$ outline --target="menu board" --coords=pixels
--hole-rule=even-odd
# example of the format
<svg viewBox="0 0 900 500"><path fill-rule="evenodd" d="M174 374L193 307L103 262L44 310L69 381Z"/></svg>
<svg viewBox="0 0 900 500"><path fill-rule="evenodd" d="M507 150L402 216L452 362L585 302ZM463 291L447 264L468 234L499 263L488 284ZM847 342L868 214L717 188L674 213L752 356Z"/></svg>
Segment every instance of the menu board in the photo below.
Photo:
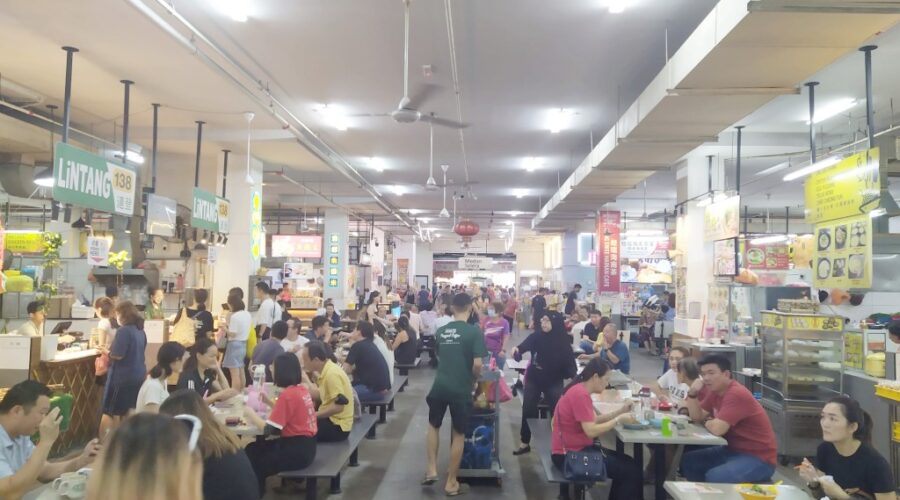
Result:
<svg viewBox="0 0 900 500"><path fill-rule="evenodd" d="M870 288L872 283L872 219L865 214L822 223L815 226L816 249L814 255L814 273L813 286L819 288L838 288L847 289Z"/></svg>
<svg viewBox="0 0 900 500"><path fill-rule="evenodd" d="M806 223L818 223L840 218L851 217L863 212L867 213L876 207L873 201L880 197L879 148L875 148L849 156L833 166L810 175L804 186L805 195Z"/></svg>
<svg viewBox="0 0 900 500"><path fill-rule="evenodd" d="M714 242L714 276L735 276L738 274L737 243L737 238L731 238Z"/></svg>
<svg viewBox="0 0 900 500"><path fill-rule="evenodd" d="M623 259L620 269L620 281L624 283L659 284L671 284L673 281L673 272L671 260L664 258Z"/></svg>
<svg viewBox="0 0 900 500"><path fill-rule="evenodd" d="M740 196L733 196L710 205L706 207L704 214L704 241L712 241L737 237L740 232Z"/></svg>
<svg viewBox="0 0 900 500"><path fill-rule="evenodd" d="M742 241L743 266L748 269L755 270L788 270L790 267L790 253L788 245L784 243L760 244L755 245L748 241Z"/></svg>
<svg viewBox="0 0 900 500"><path fill-rule="evenodd" d="M272 235L272 257L305 258L322 258L322 235Z"/></svg>

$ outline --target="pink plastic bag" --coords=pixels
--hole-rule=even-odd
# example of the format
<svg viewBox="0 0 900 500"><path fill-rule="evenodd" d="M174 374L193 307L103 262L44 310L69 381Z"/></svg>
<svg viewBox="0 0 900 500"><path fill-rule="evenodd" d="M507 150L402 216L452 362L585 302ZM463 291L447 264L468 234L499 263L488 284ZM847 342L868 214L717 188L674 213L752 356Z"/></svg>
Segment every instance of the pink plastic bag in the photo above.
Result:
<svg viewBox="0 0 900 500"><path fill-rule="evenodd" d="M513 398L512 392L510 388L506 382L501 378L500 382L498 382L500 385L499 398L500 396L500 402L507 402ZM496 391L494 385L496 383L490 383L487 387L486 393L486 397L489 402L494 402Z"/></svg>

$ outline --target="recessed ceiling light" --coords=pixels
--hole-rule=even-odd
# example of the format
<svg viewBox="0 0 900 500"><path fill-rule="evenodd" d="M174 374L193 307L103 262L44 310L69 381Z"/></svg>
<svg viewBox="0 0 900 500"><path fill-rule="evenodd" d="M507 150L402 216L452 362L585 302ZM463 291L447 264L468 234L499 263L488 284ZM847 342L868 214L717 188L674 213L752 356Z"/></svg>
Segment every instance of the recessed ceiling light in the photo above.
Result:
<svg viewBox="0 0 900 500"><path fill-rule="evenodd" d="M348 121L345 113L338 107L332 104L326 104L314 108L315 111L323 115L324 118L328 125L339 131L346 131L348 127Z"/></svg>
<svg viewBox="0 0 900 500"><path fill-rule="evenodd" d="M527 190L523 189L514 189L513 192L516 198L521 198L527 195Z"/></svg>
<svg viewBox="0 0 900 500"><path fill-rule="evenodd" d="M385 162L382 158L376 157L369 157L366 161L370 168L380 173L385 170Z"/></svg>
<svg viewBox="0 0 900 500"><path fill-rule="evenodd" d="M836 156L832 156L823 159L815 163L788 174L783 177L783 181L787 182L801 178L813 173L827 168L840 162L840 157Z"/></svg>
<svg viewBox="0 0 900 500"><path fill-rule="evenodd" d="M852 98L843 98L819 107L815 110L813 122L817 124L840 114L852 108L857 104L857 100ZM807 116L805 122L808 126L810 123Z"/></svg>
<svg viewBox="0 0 900 500"><path fill-rule="evenodd" d="M396 185L397 186L393 186L392 191L398 196L402 196L404 193L402 186Z"/></svg>
<svg viewBox="0 0 900 500"><path fill-rule="evenodd" d="M233 20L237 22L247 22L250 12L250 0L215 0L213 3L225 14L229 16Z"/></svg>
<svg viewBox="0 0 900 500"><path fill-rule="evenodd" d="M634 3L634 0L605 0L605 5L607 6L610 13L615 14L621 13L623 12Z"/></svg>
<svg viewBox="0 0 900 500"><path fill-rule="evenodd" d="M571 118L574 114L574 110L563 108L558 108L550 110L546 127L551 133L558 133L562 130L569 127L571 123Z"/></svg>
<svg viewBox="0 0 900 500"><path fill-rule="evenodd" d="M527 172L532 172L537 169L539 169L543 166L544 162L544 158L534 157L528 157L523 160L523 166Z"/></svg>

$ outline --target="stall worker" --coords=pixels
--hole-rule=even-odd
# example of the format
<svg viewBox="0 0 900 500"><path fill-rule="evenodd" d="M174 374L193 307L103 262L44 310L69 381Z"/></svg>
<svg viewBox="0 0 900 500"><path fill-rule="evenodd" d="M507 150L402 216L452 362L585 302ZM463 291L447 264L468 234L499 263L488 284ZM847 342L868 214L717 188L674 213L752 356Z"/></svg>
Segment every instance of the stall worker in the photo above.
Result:
<svg viewBox="0 0 900 500"><path fill-rule="evenodd" d="M36 481L49 482L66 472L73 472L92 463L100 448L97 440L91 440L78 456L68 460L49 462L48 457L52 447L60 433L59 425L62 419L59 408L50 408L50 397L53 393L46 386L36 381L26 380L15 385L6 393L0 404L0 498L19 498L36 485ZM40 439L37 445L33 444L31 437L39 432Z"/></svg>
<svg viewBox="0 0 900 500"><path fill-rule="evenodd" d="M352 430L354 407L353 390L348 376L332 359L333 355L330 347L320 341L313 341L306 344L301 352L302 366L306 373L313 373L316 381L307 385L314 400L320 402L316 413L318 429L316 436L317 442L334 442L346 440Z"/></svg>
<svg viewBox="0 0 900 500"><path fill-rule="evenodd" d="M900 345L900 321L892 321L888 326L889 337L891 341L895 344ZM897 351L900 352L900 350Z"/></svg>
<svg viewBox="0 0 900 500"><path fill-rule="evenodd" d="M727 446L710 447L685 453L682 460L681 473L689 481L719 483L762 483L770 481L775 469L777 453L777 443L771 423L764 409L747 388L732 379L730 360L719 354L709 354L698 361L702 376L693 383L687 395L686 404L692 421L703 424L708 431L727 440Z"/></svg>
<svg viewBox="0 0 900 500"><path fill-rule="evenodd" d="M149 300L144 310L144 319L149 320L159 320L166 319L162 305L165 295L164 290L161 288L150 287L148 290L148 294Z"/></svg>
<svg viewBox="0 0 900 500"><path fill-rule="evenodd" d="M44 307L44 302L40 301L32 301L27 304L27 311L29 319L17 330L19 335L24 336L33 337L42 336L45 319L46 315Z"/></svg>

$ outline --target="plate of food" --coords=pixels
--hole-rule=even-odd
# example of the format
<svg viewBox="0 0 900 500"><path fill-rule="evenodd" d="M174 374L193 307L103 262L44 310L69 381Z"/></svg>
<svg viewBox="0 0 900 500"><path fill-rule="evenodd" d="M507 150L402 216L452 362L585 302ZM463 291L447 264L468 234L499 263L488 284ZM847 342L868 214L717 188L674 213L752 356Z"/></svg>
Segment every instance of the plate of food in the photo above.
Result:
<svg viewBox="0 0 900 500"><path fill-rule="evenodd" d="M778 494L778 487L775 485L764 485L743 483L745 484L741 484L735 485L735 488L744 500L772 500L776 498Z"/></svg>
<svg viewBox="0 0 900 500"><path fill-rule="evenodd" d="M757 248L750 248L747 252L747 260L749 264L756 266L762 265L765 261L766 255L763 249Z"/></svg>
<svg viewBox="0 0 900 500"><path fill-rule="evenodd" d="M836 249L843 249L846 245L848 237L847 225L841 225L836 227L834 235L835 245Z"/></svg>
<svg viewBox="0 0 900 500"><path fill-rule="evenodd" d="M830 228L823 228L819 230L818 237L818 250L823 251L828 250L831 244L831 232Z"/></svg>
<svg viewBox="0 0 900 500"><path fill-rule="evenodd" d="M848 273L848 277L851 279L862 279L865 274L865 255L861 254L855 254L849 256Z"/></svg>
<svg viewBox="0 0 900 500"><path fill-rule="evenodd" d="M827 258L819 258L817 265L817 275L819 279L826 279L830 277L831 271L831 261Z"/></svg>

